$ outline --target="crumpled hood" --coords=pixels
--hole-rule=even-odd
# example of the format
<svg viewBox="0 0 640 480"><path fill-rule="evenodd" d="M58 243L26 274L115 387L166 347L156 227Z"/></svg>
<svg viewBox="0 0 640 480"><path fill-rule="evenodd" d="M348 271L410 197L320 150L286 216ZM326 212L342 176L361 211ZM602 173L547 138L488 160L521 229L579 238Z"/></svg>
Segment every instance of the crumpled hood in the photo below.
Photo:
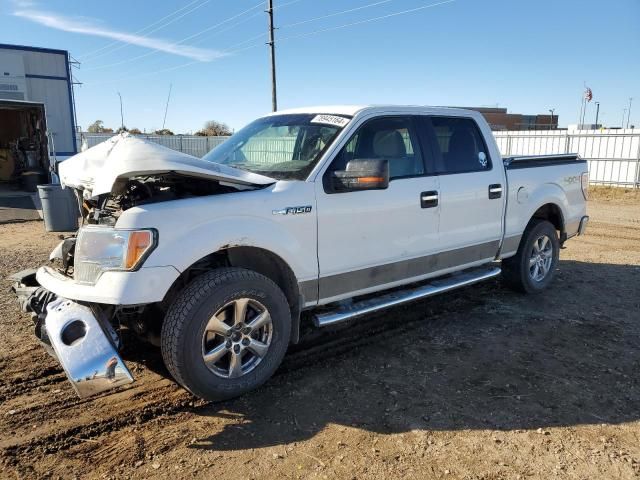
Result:
<svg viewBox="0 0 640 480"><path fill-rule="evenodd" d="M113 137L60 163L59 168L60 183L64 186L83 189L85 198L89 198L108 193L119 193L128 179L141 176L174 172L178 174L221 181L232 184L255 186L272 184L276 181L272 178L223 165L205 161L193 156L170 149L152 142L124 133Z"/></svg>

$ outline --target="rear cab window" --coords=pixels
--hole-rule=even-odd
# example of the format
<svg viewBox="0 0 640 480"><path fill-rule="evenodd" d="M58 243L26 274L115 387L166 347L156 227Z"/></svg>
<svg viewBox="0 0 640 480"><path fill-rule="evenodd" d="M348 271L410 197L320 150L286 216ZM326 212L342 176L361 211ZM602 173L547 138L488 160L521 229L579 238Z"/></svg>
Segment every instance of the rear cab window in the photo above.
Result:
<svg viewBox="0 0 640 480"><path fill-rule="evenodd" d="M484 171L491 170L492 166L488 150L483 137L474 119L463 117L453 117L432 116L423 118L423 126L427 129L428 141L432 148L433 156L433 162L432 169L434 174L449 174Z"/></svg>

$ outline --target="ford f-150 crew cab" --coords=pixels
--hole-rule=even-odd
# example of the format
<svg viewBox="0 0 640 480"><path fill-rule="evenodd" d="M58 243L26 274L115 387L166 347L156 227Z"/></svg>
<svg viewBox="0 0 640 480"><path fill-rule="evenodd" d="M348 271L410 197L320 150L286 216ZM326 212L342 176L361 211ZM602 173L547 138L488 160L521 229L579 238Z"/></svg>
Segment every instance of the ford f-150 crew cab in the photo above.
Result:
<svg viewBox="0 0 640 480"><path fill-rule="evenodd" d="M251 123L200 159L124 134L64 161L59 168L61 184L76 191L83 218L82 228L52 251L51 265L16 274L14 288L25 310L32 312L37 335L60 362L78 394L85 397L134 380L118 352L123 328L159 345L168 370L178 383L199 397L216 400L237 396L263 383L276 371L290 343L298 342L301 317L321 327L502 275L507 285L525 293L538 293L552 282L562 243L586 229L587 164L576 155L502 158L487 123L479 113L459 109L388 106L336 106L276 112Z"/></svg>

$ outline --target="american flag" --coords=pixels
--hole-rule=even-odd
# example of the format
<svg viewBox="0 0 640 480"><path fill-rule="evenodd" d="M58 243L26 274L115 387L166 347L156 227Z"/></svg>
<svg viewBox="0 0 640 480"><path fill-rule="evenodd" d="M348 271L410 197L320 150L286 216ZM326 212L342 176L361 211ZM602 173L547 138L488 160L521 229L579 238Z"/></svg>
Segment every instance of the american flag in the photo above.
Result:
<svg viewBox="0 0 640 480"><path fill-rule="evenodd" d="M586 88L584 95L585 99L589 102L591 102L593 95L591 88L587 87Z"/></svg>

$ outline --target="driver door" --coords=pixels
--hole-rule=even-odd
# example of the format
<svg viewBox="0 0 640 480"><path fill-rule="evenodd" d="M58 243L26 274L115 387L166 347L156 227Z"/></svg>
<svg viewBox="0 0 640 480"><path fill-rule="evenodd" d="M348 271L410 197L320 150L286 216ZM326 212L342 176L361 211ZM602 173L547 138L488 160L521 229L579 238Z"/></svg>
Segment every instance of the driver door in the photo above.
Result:
<svg viewBox="0 0 640 480"><path fill-rule="evenodd" d="M336 156L320 182L316 182L318 228L319 296L320 304L386 288L425 277L432 270L433 254L437 253L440 208L438 204L438 177L427 175L425 159L419 143L413 116L394 116L371 119L361 126ZM335 192L331 187L332 172L344 169L350 160L373 158L385 159L389 161L390 181L387 189L344 192Z"/></svg>

